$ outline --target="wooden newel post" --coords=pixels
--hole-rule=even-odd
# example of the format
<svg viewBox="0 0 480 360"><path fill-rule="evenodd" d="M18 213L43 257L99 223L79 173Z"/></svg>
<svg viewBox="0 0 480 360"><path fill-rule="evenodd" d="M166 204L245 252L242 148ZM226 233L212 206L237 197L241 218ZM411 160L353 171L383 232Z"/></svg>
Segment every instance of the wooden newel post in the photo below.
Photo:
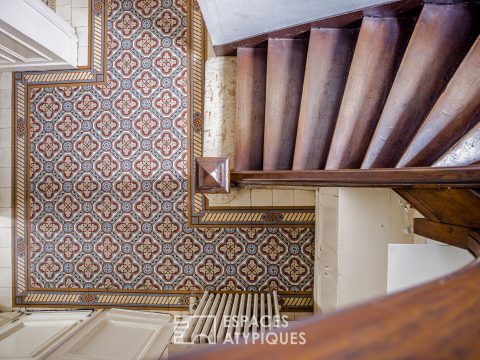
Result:
<svg viewBox="0 0 480 360"><path fill-rule="evenodd" d="M195 160L195 192L207 194L225 194L230 192L230 180L229 157L197 157Z"/></svg>

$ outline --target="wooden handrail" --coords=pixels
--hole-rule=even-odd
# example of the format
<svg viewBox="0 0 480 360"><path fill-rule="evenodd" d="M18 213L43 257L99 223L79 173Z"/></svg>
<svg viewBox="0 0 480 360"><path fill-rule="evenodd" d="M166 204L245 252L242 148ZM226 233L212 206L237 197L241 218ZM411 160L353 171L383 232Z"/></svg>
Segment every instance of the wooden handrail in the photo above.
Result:
<svg viewBox="0 0 480 360"><path fill-rule="evenodd" d="M375 169L318 170L300 171L244 171L231 173L231 180L233 184L264 186L330 186L353 187L375 187L398 188L470 188L480 186L480 165L458 167L438 168L427 167Z"/></svg>
<svg viewBox="0 0 480 360"><path fill-rule="evenodd" d="M306 344L302 345L279 345L257 344L231 345L220 345L206 350L184 355L180 359L203 360L227 359L231 360L244 359L323 359L423 359L444 358L478 359L480 352L480 259L476 259L473 263L453 274L426 284L329 315L313 317L278 332L305 333Z"/></svg>

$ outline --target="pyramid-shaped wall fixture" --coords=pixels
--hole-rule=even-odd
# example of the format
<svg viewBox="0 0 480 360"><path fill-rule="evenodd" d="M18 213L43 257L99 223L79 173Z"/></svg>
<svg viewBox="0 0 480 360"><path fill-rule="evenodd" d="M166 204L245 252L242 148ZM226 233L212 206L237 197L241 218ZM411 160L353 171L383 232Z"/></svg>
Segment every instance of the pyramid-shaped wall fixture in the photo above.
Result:
<svg viewBox="0 0 480 360"><path fill-rule="evenodd" d="M229 164L229 160L228 157L203 157L201 158L196 158L196 173L195 192L202 193L208 193L212 194L219 193L229 193L230 189Z"/></svg>

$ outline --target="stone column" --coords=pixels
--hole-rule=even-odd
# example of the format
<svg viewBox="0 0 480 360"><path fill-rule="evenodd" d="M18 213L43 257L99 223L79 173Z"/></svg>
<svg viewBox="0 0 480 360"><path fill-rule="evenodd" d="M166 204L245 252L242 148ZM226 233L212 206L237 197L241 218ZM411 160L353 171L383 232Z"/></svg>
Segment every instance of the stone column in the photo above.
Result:
<svg viewBox="0 0 480 360"><path fill-rule="evenodd" d="M203 157L229 157L230 170L234 167L236 100L236 57L214 57L207 60L205 70L205 88L204 111ZM224 195L218 194L208 194L207 196L211 203L220 205L228 203L234 199L238 194L238 188L233 188L231 194Z"/></svg>

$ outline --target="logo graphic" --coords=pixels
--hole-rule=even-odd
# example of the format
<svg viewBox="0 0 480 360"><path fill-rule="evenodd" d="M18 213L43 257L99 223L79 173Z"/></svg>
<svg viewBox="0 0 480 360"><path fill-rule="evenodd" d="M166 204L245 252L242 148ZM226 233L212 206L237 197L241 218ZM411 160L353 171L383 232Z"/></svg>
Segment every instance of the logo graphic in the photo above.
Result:
<svg viewBox="0 0 480 360"><path fill-rule="evenodd" d="M225 315L221 317L214 315L194 315L190 316L174 316L175 329L173 339L175 343L191 344L194 343L207 343L211 344L220 343L227 343L231 344L248 343L254 344L256 343L274 345L280 344L303 345L306 343L306 335L304 332L288 331L279 331L288 327L288 318L286 315L280 316L261 316L261 317L241 315Z"/></svg>

